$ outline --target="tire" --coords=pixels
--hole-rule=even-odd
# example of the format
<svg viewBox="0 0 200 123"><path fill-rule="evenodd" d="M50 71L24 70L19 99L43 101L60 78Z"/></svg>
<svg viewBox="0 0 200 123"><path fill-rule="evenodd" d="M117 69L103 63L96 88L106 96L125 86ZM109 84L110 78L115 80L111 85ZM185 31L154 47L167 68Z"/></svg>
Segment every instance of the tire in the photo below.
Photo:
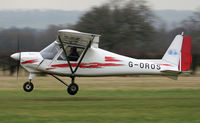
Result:
<svg viewBox="0 0 200 123"><path fill-rule="evenodd" d="M29 92L31 92L34 88L34 87L33 83L29 82L25 82L23 86L24 91Z"/></svg>
<svg viewBox="0 0 200 123"><path fill-rule="evenodd" d="M67 89L67 91L70 95L74 95L78 92L79 88L77 84L73 83L74 84L70 84Z"/></svg>

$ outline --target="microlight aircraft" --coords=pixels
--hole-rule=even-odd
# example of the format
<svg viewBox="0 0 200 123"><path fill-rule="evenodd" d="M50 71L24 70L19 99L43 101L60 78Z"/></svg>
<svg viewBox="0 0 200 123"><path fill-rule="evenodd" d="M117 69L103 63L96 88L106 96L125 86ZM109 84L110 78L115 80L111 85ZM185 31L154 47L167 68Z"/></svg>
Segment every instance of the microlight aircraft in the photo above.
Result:
<svg viewBox="0 0 200 123"><path fill-rule="evenodd" d="M191 50L191 38L186 36L181 35L177 35L167 50L162 59L139 59L131 58L113 53L103 50L98 47L99 39L100 35L80 32L79 31L64 29L66 30L59 30L57 35L57 39L52 43L48 46L39 52L21 52L15 53L11 55L12 58L19 61L20 65L30 73L29 77L29 81L24 83L23 88L26 92L31 92L34 87L32 80L36 74L43 73L48 74L54 77L62 83L67 86L67 91L70 95L74 95L78 92L79 88L75 81L75 77L88 77L107 76L130 75L136 74L141 75L162 75L167 76L171 78L176 79L181 72L188 71L190 67L192 61ZM57 76L65 76L71 78L71 82L69 85Z"/></svg>

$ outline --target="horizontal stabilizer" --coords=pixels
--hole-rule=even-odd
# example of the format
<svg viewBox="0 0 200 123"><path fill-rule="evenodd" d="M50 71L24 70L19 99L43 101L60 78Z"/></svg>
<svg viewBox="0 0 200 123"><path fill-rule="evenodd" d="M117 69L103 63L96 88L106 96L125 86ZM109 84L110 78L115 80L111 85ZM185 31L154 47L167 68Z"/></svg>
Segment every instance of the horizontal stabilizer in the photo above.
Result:
<svg viewBox="0 0 200 123"><path fill-rule="evenodd" d="M178 79L178 75L182 72L179 71L169 70L163 70L165 71L160 71L166 74L166 78L167 77L171 79L176 80Z"/></svg>
<svg viewBox="0 0 200 123"><path fill-rule="evenodd" d="M182 73L180 71L168 70L164 70L160 72L162 72L170 75L176 75Z"/></svg>
<svg viewBox="0 0 200 123"><path fill-rule="evenodd" d="M178 76L166 76L171 79L176 80L178 79Z"/></svg>

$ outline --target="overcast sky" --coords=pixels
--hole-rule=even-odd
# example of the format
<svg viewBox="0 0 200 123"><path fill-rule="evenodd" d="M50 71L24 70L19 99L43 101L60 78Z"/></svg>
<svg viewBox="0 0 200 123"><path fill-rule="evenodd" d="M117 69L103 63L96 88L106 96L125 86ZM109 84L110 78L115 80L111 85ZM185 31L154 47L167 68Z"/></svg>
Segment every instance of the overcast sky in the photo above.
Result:
<svg viewBox="0 0 200 123"><path fill-rule="evenodd" d="M67 10L87 10L91 8L93 6L97 6L109 0L0 0L0 10L8 10L13 9L11 10L22 9L24 10L29 9L48 9ZM200 0L146 0L153 10L154 9L166 9L185 10L190 10L194 11L198 9L196 8L200 8Z"/></svg>

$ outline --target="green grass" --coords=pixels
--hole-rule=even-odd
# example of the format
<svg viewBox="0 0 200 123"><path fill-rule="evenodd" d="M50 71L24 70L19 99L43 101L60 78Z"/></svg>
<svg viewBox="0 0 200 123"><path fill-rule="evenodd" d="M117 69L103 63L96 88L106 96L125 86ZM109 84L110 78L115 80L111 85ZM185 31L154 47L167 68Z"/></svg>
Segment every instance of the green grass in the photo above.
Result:
<svg viewBox="0 0 200 123"><path fill-rule="evenodd" d="M65 91L57 90L58 91L52 90L36 90L30 93L27 93L20 90L0 91L0 122L3 123L37 123L35 122L50 123L60 122L77 123L81 122L88 123L126 123L141 122L145 123L149 122L156 123L154 122L169 123L196 123L200 123L200 90L188 89L183 90L179 89L171 90L80 90L76 96L72 96L68 95Z"/></svg>

